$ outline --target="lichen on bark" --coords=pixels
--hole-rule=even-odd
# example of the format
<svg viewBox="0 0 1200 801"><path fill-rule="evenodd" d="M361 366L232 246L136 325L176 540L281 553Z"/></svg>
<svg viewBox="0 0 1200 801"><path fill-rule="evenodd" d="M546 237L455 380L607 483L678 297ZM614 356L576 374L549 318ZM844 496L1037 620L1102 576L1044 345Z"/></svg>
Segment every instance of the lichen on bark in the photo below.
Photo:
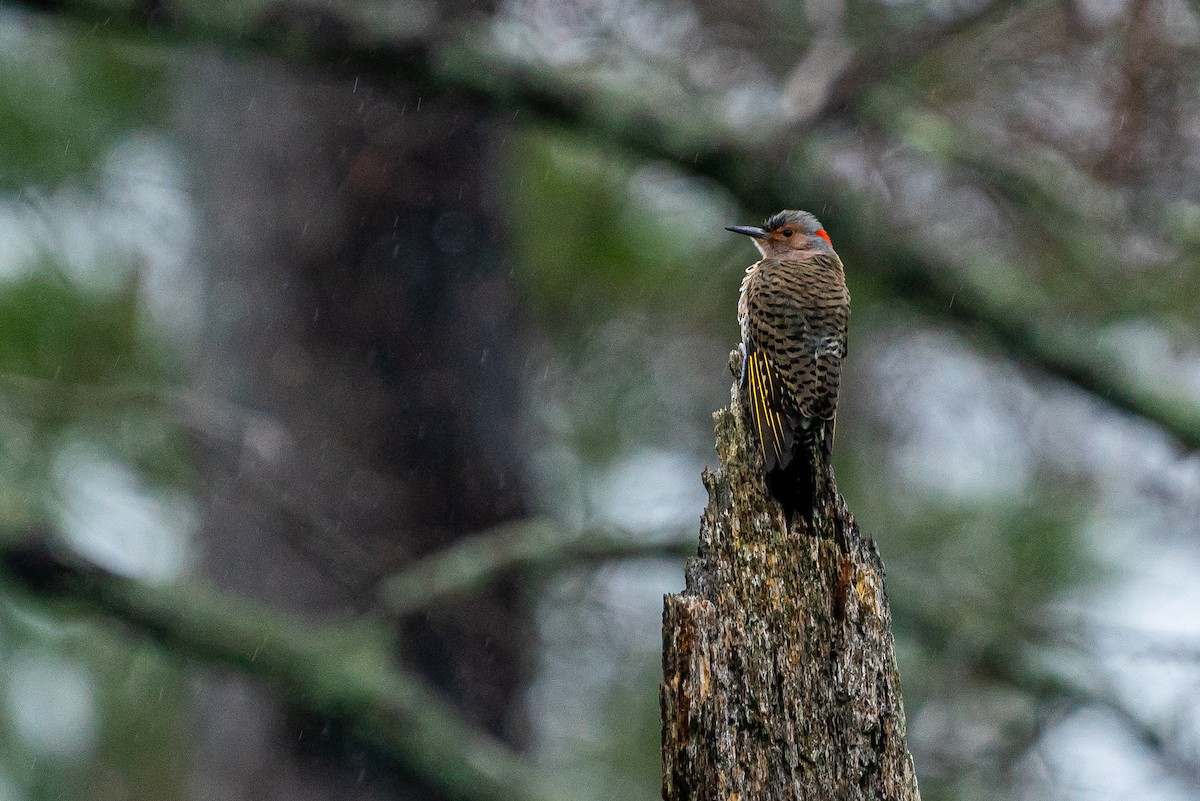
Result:
<svg viewBox="0 0 1200 801"><path fill-rule="evenodd" d="M818 451L812 528L797 515L788 529L780 506L766 491L760 457L747 433L743 404L735 384L731 406L714 414L719 468L703 475L710 499L702 516L698 554L687 563L685 591L664 598L662 712L663 752L663 796L666 801L750 801L847 799L912 801L920 796L909 752L882 565L872 540L862 536L835 484L832 472Z"/></svg>

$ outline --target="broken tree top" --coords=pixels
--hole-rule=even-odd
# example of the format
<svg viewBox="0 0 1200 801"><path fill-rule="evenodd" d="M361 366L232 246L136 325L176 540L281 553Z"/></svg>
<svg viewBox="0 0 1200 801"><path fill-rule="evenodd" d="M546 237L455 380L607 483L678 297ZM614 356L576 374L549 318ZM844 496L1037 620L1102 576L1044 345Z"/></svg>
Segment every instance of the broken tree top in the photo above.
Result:
<svg viewBox="0 0 1200 801"><path fill-rule="evenodd" d="M919 798L912 761L906 746L905 724L881 562L872 542L862 536L835 485L826 459L817 458L812 526L797 518L789 532L780 507L764 486L762 458L747 436L744 408L735 386L733 404L715 415L719 468L703 476L710 497L702 518L698 554L688 564L686 590L664 598L662 712L663 752L663 798L669 801L805 799L839 801Z"/></svg>

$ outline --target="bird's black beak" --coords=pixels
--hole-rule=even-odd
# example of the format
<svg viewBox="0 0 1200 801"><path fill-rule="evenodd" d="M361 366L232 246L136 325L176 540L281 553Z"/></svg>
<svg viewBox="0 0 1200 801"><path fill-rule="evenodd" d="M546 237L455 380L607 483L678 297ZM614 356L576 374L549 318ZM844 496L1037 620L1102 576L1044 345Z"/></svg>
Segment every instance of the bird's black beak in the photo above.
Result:
<svg viewBox="0 0 1200 801"><path fill-rule="evenodd" d="M735 233L747 235L759 239L764 240L768 238L768 232L761 228L753 226L732 226L725 229Z"/></svg>

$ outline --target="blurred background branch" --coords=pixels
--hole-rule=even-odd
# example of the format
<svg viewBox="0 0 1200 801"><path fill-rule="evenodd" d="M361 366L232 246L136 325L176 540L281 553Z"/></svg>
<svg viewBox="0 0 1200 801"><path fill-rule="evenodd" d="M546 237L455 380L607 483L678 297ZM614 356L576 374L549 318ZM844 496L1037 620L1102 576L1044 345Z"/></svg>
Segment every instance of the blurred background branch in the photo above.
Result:
<svg viewBox="0 0 1200 801"><path fill-rule="evenodd" d="M1200 448L1200 404L1184 389L1145 375L1101 343L1102 319L1083 321L1066 317L1056 302L1020 279L1021 270L995 254L981 254L965 269L925 247L923 240L893 223L866 195L843 188L833 203L817 156L823 134L815 125L853 110L853 120L918 130L937 154L979 173L988 186L1026 198L1042 180L1037 164L1000 166L983 163L978 144L952 123L896 104L882 80L894 81L949 42L1020 13L1020 7L991 3L932 28L893 38L890 50L860 55L829 92L820 114L802 126L788 120L763 120L751 130L733 130L702 104L680 109L650 93L615 90L581 76L567 76L544 65L524 63L479 45L467 30L430 32L404 29L349 6L325 8L283 5L272 1L246 4L238 15L210 12L204 4L170 3L151 13L141 1L122 2L14 3L101 27L104 32L153 37L165 35L181 43L220 45L284 57L302 63L321 63L345 74L401 76L425 92L455 91L504 113L527 114L625 148L641 157L666 160L693 174L714 180L729 190L742 207L763 214L782 207L816 208L830 228L854 243L846 258L861 279L875 281L897 297L909 299L933 317L951 320L987 334L1013 357L1077 386L1120 409L1157 424L1187 450ZM1057 221L1064 208L1041 204L1046 230L1060 233L1074 229ZM779 144L806 142L797 150Z"/></svg>
<svg viewBox="0 0 1200 801"><path fill-rule="evenodd" d="M530 519L497 527L474 535L409 565L399 574L386 578L380 588L381 606L393 614L407 614L438 603L449 597L473 594L514 571L531 570L541 573L627 559L665 558L681 561L696 550L691 537L667 540L648 540L628 532L599 530L568 535L554 521Z"/></svg>
<svg viewBox="0 0 1200 801"><path fill-rule="evenodd" d="M114 574L60 553L46 540L9 536L0 559L8 576L36 595L69 603L72 612L107 615L183 657L230 667L274 686L310 715L344 721L355 733L379 747L451 798L463 801L563 801L572 797L507 747L463 719L458 712L420 678L394 664L391 655L393 636L385 625L362 622L318 625L300 622L224 593L197 586L152 586Z"/></svg>

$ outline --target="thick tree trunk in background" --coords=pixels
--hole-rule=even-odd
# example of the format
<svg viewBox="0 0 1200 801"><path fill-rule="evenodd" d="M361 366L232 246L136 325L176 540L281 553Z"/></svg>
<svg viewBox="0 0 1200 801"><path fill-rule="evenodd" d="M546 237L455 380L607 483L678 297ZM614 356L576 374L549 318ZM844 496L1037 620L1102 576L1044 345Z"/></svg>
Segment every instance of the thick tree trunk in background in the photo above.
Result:
<svg viewBox="0 0 1200 801"><path fill-rule="evenodd" d="M779 505L766 494L760 457L747 438L742 401L735 391L732 407L715 414L719 469L704 476L710 499L702 519L698 555L688 563L686 591L665 597L662 708L664 778L663 796L666 801L780 801L798 799L809 801L915 801L920 798L908 746L882 565L872 542L862 537L826 466L821 466L814 531L785 531Z"/></svg>
<svg viewBox="0 0 1200 801"><path fill-rule="evenodd" d="M264 61L201 59L191 73L182 126L196 165L209 324L193 381L212 412L197 420L206 506L200 542L205 573L217 585L280 609L325 619L358 614L374 605L377 581L413 558L525 512L520 455L516 442L518 338L508 291L494 153L498 137L493 119L453 97L422 97L400 86L382 87L353 75L330 78ZM210 674L198 685L199 740L192 797L212 801L433 798L388 764L341 736L329 721L294 719L283 700L238 677ZM530 622L511 587L411 618L398 626L398 656L417 668L480 725L510 742L522 739L521 693Z"/></svg>

